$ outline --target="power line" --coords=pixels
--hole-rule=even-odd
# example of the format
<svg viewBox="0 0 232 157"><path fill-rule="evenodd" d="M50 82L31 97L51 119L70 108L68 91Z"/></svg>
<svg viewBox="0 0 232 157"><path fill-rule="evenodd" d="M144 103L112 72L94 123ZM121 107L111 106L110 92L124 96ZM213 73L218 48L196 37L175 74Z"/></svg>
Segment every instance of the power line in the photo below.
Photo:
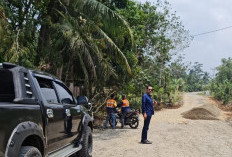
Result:
<svg viewBox="0 0 232 157"><path fill-rule="evenodd" d="M212 33L224 30L232 28L232 26L227 26L229 27L226 27L219 29L206 32L200 33L192 36L194 37L203 35Z"/></svg>

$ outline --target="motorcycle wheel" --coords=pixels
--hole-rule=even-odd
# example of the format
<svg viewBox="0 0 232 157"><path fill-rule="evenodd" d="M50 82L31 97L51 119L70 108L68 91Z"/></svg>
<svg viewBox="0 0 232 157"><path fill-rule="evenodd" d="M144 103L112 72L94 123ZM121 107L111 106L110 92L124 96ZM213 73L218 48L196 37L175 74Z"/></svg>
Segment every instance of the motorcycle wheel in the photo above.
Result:
<svg viewBox="0 0 232 157"><path fill-rule="evenodd" d="M131 128L136 129L138 127L139 123L139 122L138 118L134 117L132 117L131 122L129 125Z"/></svg>
<svg viewBox="0 0 232 157"><path fill-rule="evenodd" d="M109 123L112 128L113 126L113 122L111 116L109 122ZM115 122L115 126L116 128L118 121L117 123L117 118Z"/></svg>

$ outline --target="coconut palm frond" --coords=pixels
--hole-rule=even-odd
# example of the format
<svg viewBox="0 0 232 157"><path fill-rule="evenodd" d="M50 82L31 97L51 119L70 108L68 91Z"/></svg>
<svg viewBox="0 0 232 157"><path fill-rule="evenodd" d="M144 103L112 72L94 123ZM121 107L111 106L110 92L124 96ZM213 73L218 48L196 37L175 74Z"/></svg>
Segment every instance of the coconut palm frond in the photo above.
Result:
<svg viewBox="0 0 232 157"><path fill-rule="evenodd" d="M110 49L111 47L113 51L110 52L116 53L116 55L118 58L119 63L123 64L125 67L129 75L131 75L131 69L129 64L124 54L118 47L110 37L103 31L98 27L98 31L101 37L103 37L107 43Z"/></svg>
<svg viewBox="0 0 232 157"><path fill-rule="evenodd" d="M105 67L104 66L105 71L105 75L106 77L108 73L109 74L110 72L111 75L112 76L117 79L118 79L118 75L115 71L115 69L109 64L110 63L105 61L104 63L103 63ZM109 80L110 76L110 75L108 75L107 79L108 78Z"/></svg>
<svg viewBox="0 0 232 157"><path fill-rule="evenodd" d="M86 80L88 78L95 78L97 77L96 72L94 66L94 62L87 47L86 46L83 36L79 33L80 31L78 26L77 23L73 23L76 22L71 20L74 20L70 18L73 18L66 15L63 15L64 18L62 22L56 26L57 25L53 25L53 29L57 32L58 32L59 39L57 39L53 42L57 42L59 40L63 40L64 42L63 46L67 47L66 50L66 52L71 52L69 53L73 55L71 56L76 56L80 61L80 56L82 61L83 62L79 62L83 71L84 75L87 75L88 73L88 76L84 76L85 78L86 82L90 80ZM71 57L70 55L70 59L74 59ZM88 84L89 83L85 84L88 85Z"/></svg>
<svg viewBox="0 0 232 157"><path fill-rule="evenodd" d="M136 50L136 48L132 30L131 30L129 25L127 21L121 16L103 4L95 0L75 0L73 5L79 13L83 13L86 16L91 19L97 15L101 15L103 21L105 21L102 23L106 23L109 25L113 25L119 29L121 28L118 26L124 27L127 31L131 42L131 46L133 50Z"/></svg>
<svg viewBox="0 0 232 157"><path fill-rule="evenodd" d="M76 32L70 40L71 44L70 48L71 48L72 51L81 55L84 60L83 61L90 71L92 75L90 75L94 78L97 78L95 67L95 65L88 48L85 42L85 41L79 32Z"/></svg>
<svg viewBox="0 0 232 157"><path fill-rule="evenodd" d="M104 59L102 54L98 48L96 44L92 44L94 43L93 41L91 42L90 40L89 44L90 42L90 48L93 50L90 52L93 52L93 56L96 56L97 63L96 65L99 70L99 77L104 78L106 80L108 80L110 77L111 76L117 79L118 79L118 76L116 72L109 63L109 62Z"/></svg>
<svg viewBox="0 0 232 157"><path fill-rule="evenodd" d="M84 73L85 80L84 83L85 87L87 87L88 89L89 85L89 77L87 69L85 66L84 61L83 63L83 59L80 53L77 53L79 60L81 66Z"/></svg>
<svg viewBox="0 0 232 157"><path fill-rule="evenodd" d="M88 23L85 24L85 28L86 28L90 30L95 30L95 31L94 35L95 34L97 33L107 44L107 49L110 50L110 49L112 50L108 52L112 52L114 54L113 57L116 56L116 59L117 57L119 63L124 66L124 67L129 75L131 75L131 69L129 64L128 63L127 59L124 54L112 39L99 27L94 23L95 22L88 18L87 19ZM96 42L92 40L88 42L90 43L88 44L92 43L94 43ZM97 49L97 46L94 46L95 49ZM86 38L86 40L88 40L91 38ZM92 36L91 37L92 39Z"/></svg>

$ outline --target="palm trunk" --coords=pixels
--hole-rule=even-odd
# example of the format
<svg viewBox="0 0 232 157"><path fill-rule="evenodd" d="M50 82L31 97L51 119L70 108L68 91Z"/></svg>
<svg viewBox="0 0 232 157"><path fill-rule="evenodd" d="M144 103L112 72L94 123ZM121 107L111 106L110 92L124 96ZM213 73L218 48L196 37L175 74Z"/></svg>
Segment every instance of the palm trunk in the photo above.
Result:
<svg viewBox="0 0 232 157"><path fill-rule="evenodd" d="M57 75L59 79L62 80L63 68L63 63L60 68L57 68L56 77Z"/></svg>
<svg viewBox="0 0 232 157"><path fill-rule="evenodd" d="M71 69L71 59L69 59L69 60L66 71L65 76L65 80L63 81L67 84L68 79L70 74L69 73Z"/></svg>
<svg viewBox="0 0 232 157"><path fill-rule="evenodd" d="M42 23L41 26L41 28L39 32L38 46L37 51L37 55L35 59L35 64L38 66L40 62L43 57L43 51L50 46L50 29L48 24L44 23ZM44 20L50 17L53 21L51 22L56 22L58 20L54 13L53 9L57 1L55 1L51 0L47 7L47 12L41 15L42 22L47 20Z"/></svg>

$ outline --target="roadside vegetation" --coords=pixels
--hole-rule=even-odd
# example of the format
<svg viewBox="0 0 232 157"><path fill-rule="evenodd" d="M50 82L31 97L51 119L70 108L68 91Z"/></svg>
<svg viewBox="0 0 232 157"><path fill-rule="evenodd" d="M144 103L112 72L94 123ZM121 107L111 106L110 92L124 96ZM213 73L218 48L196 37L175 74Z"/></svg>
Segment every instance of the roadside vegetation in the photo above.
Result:
<svg viewBox="0 0 232 157"><path fill-rule="evenodd" d="M211 80L210 85L210 87L211 95L218 100L222 102L222 104L226 106L226 105L229 106L230 110L232 111L232 58L225 59L225 58L221 60L222 64L216 68L217 72L215 78Z"/></svg>

